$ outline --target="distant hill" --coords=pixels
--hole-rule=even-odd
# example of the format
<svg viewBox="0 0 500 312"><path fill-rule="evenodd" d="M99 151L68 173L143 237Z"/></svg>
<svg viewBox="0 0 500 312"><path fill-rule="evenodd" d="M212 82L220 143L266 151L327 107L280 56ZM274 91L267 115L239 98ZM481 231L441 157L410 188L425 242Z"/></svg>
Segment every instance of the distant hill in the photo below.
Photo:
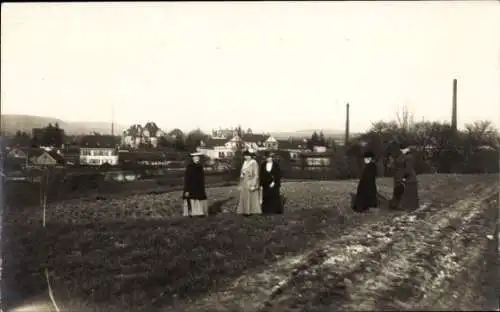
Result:
<svg viewBox="0 0 500 312"><path fill-rule="evenodd" d="M66 134L73 135L90 133L94 131L103 134L111 134L111 126L109 122L70 122L55 118L38 116L24 115L7 114L1 116L1 127L4 132L8 134L13 134L18 130L27 132L31 134L33 128L38 128L47 126L50 123L54 124L58 123L61 128L64 129ZM273 136L279 139L292 137L295 138L299 138L310 137L314 131L320 132L322 129L305 129L292 132L270 132ZM344 139L344 130L323 129L322 130L326 137L332 137L339 141ZM119 134L129 127L125 125L115 124L114 127L115 134ZM351 136L355 136L355 133L351 133Z"/></svg>
<svg viewBox="0 0 500 312"><path fill-rule="evenodd" d="M111 134L111 126L109 122L69 122L56 118L25 115L6 114L1 116L1 127L4 132L8 134L13 134L18 130L27 132L27 133L31 134L33 128L38 128L47 126L50 123L54 124L58 122L60 128L64 129L66 134L72 135L77 134L83 134L90 133L94 131L103 134ZM120 133L127 128L127 126L116 124L114 126L115 135L116 134Z"/></svg>

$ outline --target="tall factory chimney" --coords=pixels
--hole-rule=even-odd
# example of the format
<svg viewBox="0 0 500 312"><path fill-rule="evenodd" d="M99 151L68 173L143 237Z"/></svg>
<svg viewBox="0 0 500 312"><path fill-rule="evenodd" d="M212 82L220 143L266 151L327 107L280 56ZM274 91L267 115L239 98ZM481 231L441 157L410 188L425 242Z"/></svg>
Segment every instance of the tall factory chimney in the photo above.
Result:
<svg viewBox="0 0 500 312"><path fill-rule="evenodd" d="M114 136L114 104L112 104L112 115L111 130L111 135Z"/></svg>
<svg viewBox="0 0 500 312"><path fill-rule="evenodd" d="M346 114L345 131L345 136L344 145L347 146L349 141L349 125L350 121L349 110L350 107L348 102L346 105Z"/></svg>
<svg viewBox="0 0 500 312"><path fill-rule="evenodd" d="M453 79L453 89L452 108L452 118L451 122L452 128L455 132L457 129L457 79Z"/></svg>

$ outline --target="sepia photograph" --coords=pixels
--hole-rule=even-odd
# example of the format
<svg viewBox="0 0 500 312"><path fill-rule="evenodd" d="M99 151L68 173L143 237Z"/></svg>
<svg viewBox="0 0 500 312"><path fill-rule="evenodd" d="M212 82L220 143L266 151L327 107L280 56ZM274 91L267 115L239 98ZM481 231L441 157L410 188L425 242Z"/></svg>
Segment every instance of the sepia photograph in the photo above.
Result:
<svg viewBox="0 0 500 312"><path fill-rule="evenodd" d="M316 312L361 311L499 311L500 291L500 183L500 3L496 1L265 1L173 2L105 2L1 3L0 228L0 312Z"/></svg>

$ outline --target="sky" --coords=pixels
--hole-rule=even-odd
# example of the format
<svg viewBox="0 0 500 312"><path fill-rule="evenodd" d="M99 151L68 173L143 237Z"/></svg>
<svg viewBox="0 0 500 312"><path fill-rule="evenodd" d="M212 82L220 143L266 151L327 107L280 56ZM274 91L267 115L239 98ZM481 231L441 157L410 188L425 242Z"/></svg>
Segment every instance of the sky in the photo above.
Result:
<svg viewBox="0 0 500 312"><path fill-rule="evenodd" d="M351 131L363 131L379 120L392 120L405 105L416 119L450 121L453 78L458 79L458 125L487 118L500 128L500 4L496 1L476 1L398 2L266 2L80 3L35 3L1 4L1 114L23 114L54 117L69 121L114 121L120 124L155 122L164 129L208 129L238 125L258 131L291 131L305 129L344 129L345 103L350 102Z"/></svg>

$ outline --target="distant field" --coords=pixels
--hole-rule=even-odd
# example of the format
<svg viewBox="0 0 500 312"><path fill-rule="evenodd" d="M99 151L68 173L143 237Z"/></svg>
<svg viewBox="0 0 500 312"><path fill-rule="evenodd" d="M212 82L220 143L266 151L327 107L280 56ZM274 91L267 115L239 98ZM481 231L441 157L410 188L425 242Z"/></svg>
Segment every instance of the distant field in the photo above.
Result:
<svg viewBox="0 0 500 312"><path fill-rule="evenodd" d="M410 213L376 211L365 214L355 214L349 208L349 192L355 190L357 181L285 182L282 190L287 199L286 214L282 216L244 218L233 214L236 204L237 189L233 186L210 188L208 194L211 203L225 201L222 215L198 219L180 217L180 191L158 194L145 194L97 201L76 200L54 203L48 207L48 230L40 229L39 214L33 212L5 226L10 234L7 245L11 258L5 259L5 278L34 295L47 290L38 268L42 266L49 268L55 296L62 310L83 311L169 311L177 312L234 311L318 311L410 309L479 309L485 306L485 289L492 286L490 269L496 249L497 238L493 236L498 213L498 175L424 175L420 177L421 210ZM391 190L391 179L380 179L379 190L388 195Z"/></svg>
<svg viewBox="0 0 500 312"><path fill-rule="evenodd" d="M89 183L84 179L63 181L59 180L52 183L48 193L48 202L54 202L64 200L79 198L85 198L108 197L128 195L136 193L169 191L183 186L183 173L175 172L175 173L153 179L138 180L129 182L103 181L96 181ZM5 189L5 201L7 208L12 207L19 209L21 207L37 205L40 201L41 187L39 183L32 183L24 181L9 181L4 185ZM206 182L208 186L230 183L227 175L215 174L206 174Z"/></svg>

